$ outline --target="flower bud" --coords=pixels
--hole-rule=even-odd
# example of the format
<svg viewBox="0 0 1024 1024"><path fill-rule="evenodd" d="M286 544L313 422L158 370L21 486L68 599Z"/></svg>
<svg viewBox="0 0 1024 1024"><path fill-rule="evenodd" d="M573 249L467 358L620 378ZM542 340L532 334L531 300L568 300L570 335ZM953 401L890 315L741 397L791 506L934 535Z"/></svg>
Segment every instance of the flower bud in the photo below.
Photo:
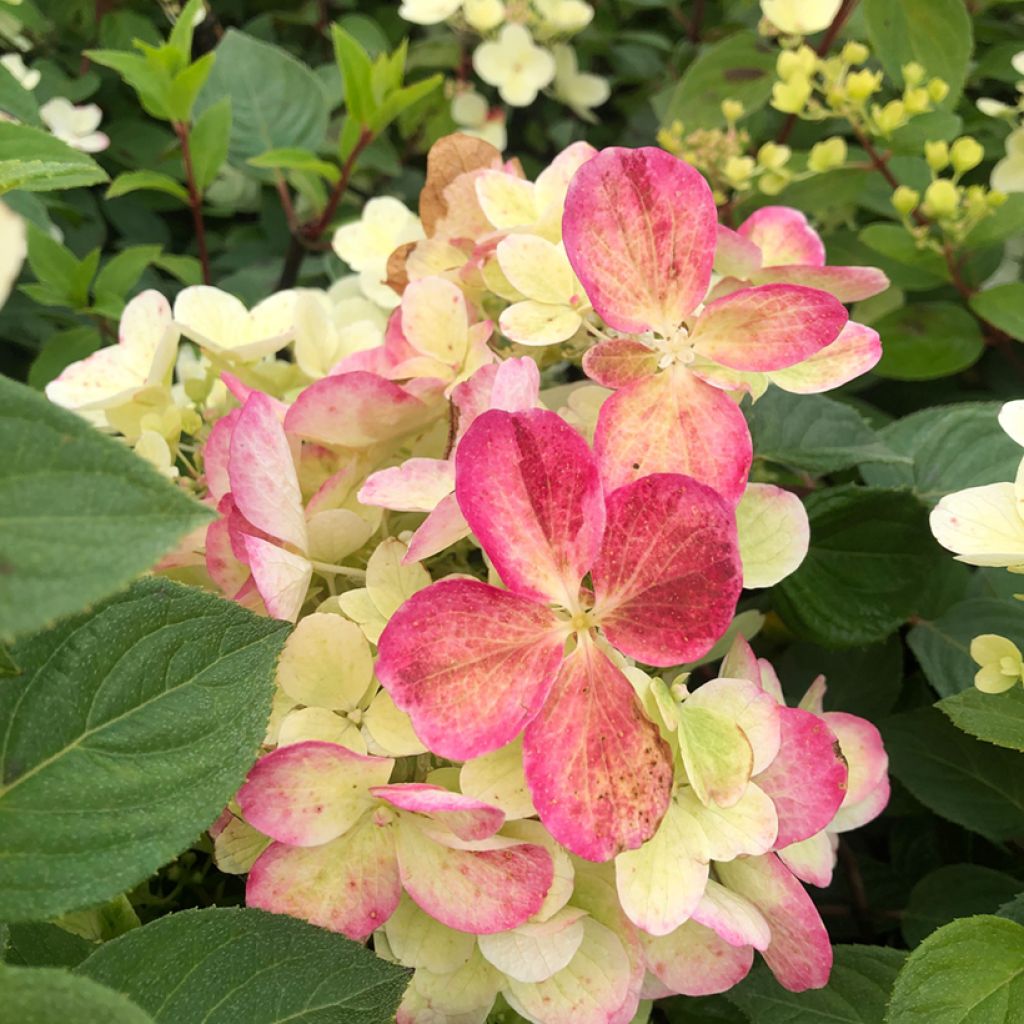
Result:
<svg viewBox="0 0 1024 1024"><path fill-rule="evenodd" d="M907 119L904 103L900 100L892 100L883 107L873 107L873 113L876 124L881 133L887 135L904 125Z"/></svg>
<svg viewBox="0 0 1024 1024"><path fill-rule="evenodd" d="M904 83L907 87L914 87L923 82L926 74L924 67L919 63L915 61L911 61L902 67L902 75Z"/></svg>
<svg viewBox="0 0 1024 1024"><path fill-rule="evenodd" d="M932 182L925 191L923 207L926 213L931 217L942 219L953 217L959 209L960 193L958 189L950 179L941 178Z"/></svg>
<svg viewBox="0 0 1024 1024"><path fill-rule="evenodd" d="M927 89L920 87L916 87L906 89L903 96L903 101L908 115L913 116L927 112L931 107L931 101Z"/></svg>
<svg viewBox="0 0 1024 1024"><path fill-rule="evenodd" d="M929 81L927 88L930 98L934 104L939 104L945 99L949 92L949 85L942 78L934 78Z"/></svg>
<svg viewBox="0 0 1024 1024"><path fill-rule="evenodd" d="M882 72L875 72L865 69L847 75L845 83L846 92L850 99L859 102L864 101L881 88Z"/></svg>
<svg viewBox="0 0 1024 1024"><path fill-rule="evenodd" d="M949 162L949 147L945 141L930 141L925 144L924 150L926 161L933 172L940 172L948 166Z"/></svg>
<svg viewBox="0 0 1024 1024"><path fill-rule="evenodd" d="M750 156L732 156L726 162L723 168L723 172L729 183L735 187L743 187L748 184L755 169L755 161Z"/></svg>
<svg viewBox="0 0 1024 1024"><path fill-rule="evenodd" d="M758 179L758 187L763 194L773 196L779 194L786 188L789 183L790 179L788 175L772 171L764 174Z"/></svg>
<svg viewBox="0 0 1024 1024"><path fill-rule="evenodd" d="M721 106L721 111L727 122L731 125L735 124L745 113L745 108L742 102L734 99L727 99L722 101Z"/></svg>
<svg viewBox="0 0 1024 1024"><path fill-rule="evenodd" d="M865 63L870 55L870 49L864 44L857 41L849 41L843 47L841 53L842 60L851 65L857 65Z"/></svg>
<svg viewBox="0 0 1024 1024"><path fill-rule="evenodd" d="M1008 195L1004 192L993 189L988 192L986 197L988 208L996 209L1002 206L1008 200Z"/></svg>
<svg viewBox="0 0 1024 1024"><path fill-rule="evenodd" d="M812 86L808 77L798 76L786 81L779 81L774 84L772 91L772 105L778 110L785 113L800 113L804 108L812 93Z"/></svg>
<svg viewBox="0 0 1024 1024"><path fill-rule="evenodd" d="M920 194L917 190L901 184L893 193L891 199L892 205L901 215L905 217L910 215L918 205L920 201Z"/></svg>
<svg viewBox="0 0 1024 1024"><path fill-rule="evenodd" d="M757 155L757 162L764 168L776 171L784 167L790 158L791 152L789 147L771 142L767 142L759 148Z"/></svg>
<svg viewBox="0 0 1024 1024"><path fill-rule="evenodd" d="M797 76L809 77L815 72L819 59L816 54L810 47L804 45L795 50L787 50L780 53L777 62L777 73L785 82Z"/></svg>
<svg viewBox="0 0 1024 1024"><path fill-rule="evenodd" d="M963 174L978 166L984 158L984 149L972 136L964 136L957 139L950 149L950 158L954 171L958 174Z"/></svg>
<svg viewBox="0 0 1024 1024"><path fill-rule="evenodd" d="M505 8L501 0L464 0L463 10L467 23L478 32L487 33L501 24L505 18Z"/></svg>
<svg viewBox="0 0 1024 1024"><path fill-rule="evenodd" d="M823 173L844 165L847 157L847 145L844 139L839 136L835 136L813 145L808 157L808 169L817 173Z"/></svg>

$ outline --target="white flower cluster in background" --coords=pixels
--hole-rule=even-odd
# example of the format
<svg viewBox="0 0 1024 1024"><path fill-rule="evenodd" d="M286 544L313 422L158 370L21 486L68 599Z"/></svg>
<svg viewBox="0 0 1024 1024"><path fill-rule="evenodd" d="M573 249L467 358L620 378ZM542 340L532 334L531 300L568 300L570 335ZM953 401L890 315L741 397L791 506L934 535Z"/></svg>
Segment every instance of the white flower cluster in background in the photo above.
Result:
<svg viewBox="0 0 1024 1024"><path fill-rule="evenodd" d="M425 26L448 22L455 31L481 36L472 53L472 68L483 82L495 88L502 102L514 107L529 107L544 90L586 120L594 120L593 109L605 103L611 94L607 79L579 70L577 54L567 40L587 26L593 18L594 8L581 0L403 0L398 13L409 22ZM452 118L461 129L504 148L504 116L487 108L485 99L473 90L457 87L452 95Z"/></svg>
<svg viewBox="0 0 1024 1024"><path fill-rule="evenodd" d="M1016 104L1009 104L991 97L983 97L977 100L978 109L985 115L1006 120L1014 126L1005 141L1006 156L993 167L990 186L1002 192L1024 192L1024 51L1020 51L1011 59L1013 70L1023 77L1016 84L1018 96Z"/></svg>

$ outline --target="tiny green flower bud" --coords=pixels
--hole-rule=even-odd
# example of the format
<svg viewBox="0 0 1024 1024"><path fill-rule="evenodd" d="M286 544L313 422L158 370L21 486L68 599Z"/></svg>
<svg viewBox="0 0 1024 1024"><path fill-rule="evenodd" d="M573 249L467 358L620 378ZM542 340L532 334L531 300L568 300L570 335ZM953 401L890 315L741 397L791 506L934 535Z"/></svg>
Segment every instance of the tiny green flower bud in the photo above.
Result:
<svg viewBox="0 0 1024 1024"><path fill-rule="evenodd" d="M963 174L978 166L984 158L984 149L972 136L964 136L957 139L950 149L950 160L954 170L958 174Z"/></svg>
<svg viewBox="0 0 1024 1024"><path fill-rule="evenodd" d="M949 92L949 85L942 78L934 78L929 81L927 88L930 98L934 104L939 104L945 99Z"/></svg>
<svg viewBox="0 0 1024 1024"><path fill-rule="evenodd" d="M913 116L927 112L931 107L931 101L927 89L920 87L913 87L905 90L903 97L903 101L907 111L908 115Z"/></svg>
<svg viewBox="0 0 1024 1024"><path fill-rule="evenodd" d="M909 216L919 204L920 200L920 194L917 190L901 184L892 194L891 201L894 208L903 216Z"/></svg>
<svg viewBox="0 0 1024 1024"><path fill-rule="evenodd" d="M863 64L870 57L870 49L864 44L857 41L850 41L845 44L841 52L842 59L847 63L853 65Z"/></svg>
<svg viewBox="0 0 1024 1024"><path fill-rule="evenodd" d="M761 192L767 195L776 195L780 193L786 188L789 183L789 176L783 173L778 173L773 171L763 174L758 180L758 186Z"/></svg>
<svg viewBox="0 0 1024 1024"><path fill-rule="evenodd" d="M835 136L817 143L813 146L808 156L808 169L816 173L823 173L844 165L847 157L847 145L844 139L839 136Z"/></svg>
<svg viewBox="0 0 1024 1024"><path fill-rule="evenodd" d="M902 100L892 100L883 107L873 107L874 118L879 131L883 134L888 135L906 123L906 110Z"/></svg>
<svg viewBox="0 0 1024 1024"><path fill-rule="evenodd" d="M923 209L929 216L940 219L953 217L959 209L960 195L959 190L950 179L941 178L932 182L925 191Z"/></svg>
<svg viewBox="0 0 1024 1024"><path fill-rule="evenodd" d="M816 53L809 47L804 45L795 50L787 50L780 53L778 58L776 67L779 77L786 81L798 77L810 77L817 68L819 59Z"/></svg>
<svg viewBox="0 0 1024 1024"><path fill-rule="evenodd" d="M774 84L772 92L772 105L778 110L785 113L801 113L812 93L812 86L810 81L807 77L797 76L785 81L779 81Z"/></svg>
<svg viewBox="0 0 1024 1024"><path fill-rule="evenodd" d="M866 69L861 70L850 74L846 77L845 86L847 95L853 100L859 102L864 101L881 88L882 72L873 72Z"/></svg>
<svg viewBox="0 0 1024 1024"><path fill-rule="evenodd" d="M750 156L732 156L726 162L723 168L724 175L731 185L741 188L747 185L755 169L755 161Z"/></svg>
<svg viewBox="0 0 1024 1024"><path fill-rule="evenodd" d="M949 164L949 148L947 142L941 141L934 141L926 142L924 150L926 161L933 172L939 172L946 168Z"/></svg>
<svg viewBox="0 0 1024 1024"><path fill-rule="evenodd" d="M902 66L902 75L905 86L912 87L919 85L925 78L926 72L923 66L914 60Z"/></svg>
<svg viewBox="0 0 1024 1024"><path fill-rule="evenodd" d="M1008 195L1004 192L994 189L987 192L987 205L992 209L996 209L1002 206L1008 200Z"/></svg>
<svg viewBox="0 0 1024 1024"><path fill-rule="evenodd" d="M722 101L721 108L722 113L726 120L730 125L734 124L745 114L745 108L742 102L734 99L727 99Z"/></svg>
<svg viewBox="0 0 1024 1024"><path fill-rule="evenodd" d="M759 148L757 155L757 161L761 166L770 170L776 171L785 166L791 155L791 151L789 147L771 142L767 142Z"/></svg>

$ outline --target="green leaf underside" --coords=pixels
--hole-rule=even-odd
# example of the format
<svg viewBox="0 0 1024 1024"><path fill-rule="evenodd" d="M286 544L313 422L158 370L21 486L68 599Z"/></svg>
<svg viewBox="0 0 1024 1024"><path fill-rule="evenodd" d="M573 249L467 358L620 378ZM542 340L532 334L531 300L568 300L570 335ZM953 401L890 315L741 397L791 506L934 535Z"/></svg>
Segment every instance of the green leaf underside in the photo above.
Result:
<svg viewBox="0 0 1024 1024"><path fill-rule="evenodd" d="M97 903L133 886L181 851L211 823L242 782L263 737L270 706L276 659L289 626L256 616L237 605L163 579L149 577L95 611L15 644L12 652L23 674L0 687L0 850L0 920L36 921Z"/></svg>

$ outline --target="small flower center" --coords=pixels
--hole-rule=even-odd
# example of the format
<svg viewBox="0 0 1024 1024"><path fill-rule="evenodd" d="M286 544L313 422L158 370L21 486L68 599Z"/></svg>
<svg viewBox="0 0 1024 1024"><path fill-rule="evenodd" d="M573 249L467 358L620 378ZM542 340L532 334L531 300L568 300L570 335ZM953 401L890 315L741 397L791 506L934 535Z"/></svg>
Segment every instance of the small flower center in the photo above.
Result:
<svg viewBox="0 0 1024 1024"><path fill-rule="evenodd" d="M685 326L680 326L671 336L654 340L656 347L661 351L662 355L658 363L659 368L664 369L675 363L687 365L694 361L696 354L688 330Z"/></svg>

